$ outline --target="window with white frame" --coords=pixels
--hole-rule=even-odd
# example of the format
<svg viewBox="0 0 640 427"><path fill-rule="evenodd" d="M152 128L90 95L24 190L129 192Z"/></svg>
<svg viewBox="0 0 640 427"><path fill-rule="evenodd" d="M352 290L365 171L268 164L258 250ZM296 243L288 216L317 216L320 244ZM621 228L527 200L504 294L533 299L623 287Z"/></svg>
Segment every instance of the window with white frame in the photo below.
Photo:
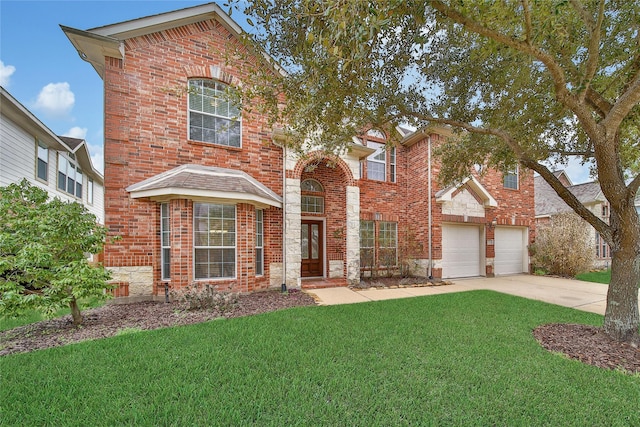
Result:
<svg viewBox="0 0 640 427"><path fill-rule="evenodd" d="M217 81L203 79L189 80L189 95L188 99L189 107L189 139L226 146L241 147L241 131L240 110L231 99L232 98L233 88Z"/></svg>
<svg viewBox="0 0 640 427"><path fill-rule="evenodd" d="M324 213L324 197L322 194L324 190L321 184L317 181L313 179L307 179L301 182L301 211L304 213Z"/></svg>
<svg viewBox="0 0 640 427"><path fill-rule="evenodd" d="M378 235L379 241L379 264L386 266L397 266L397 222L380 222L379 225Z"/></svg>
<svg viewBox="0 0 640 427"><path fill-rule="evenodd" d="M93 180L89 178L87 182L87 201L90 205L94 203L94 184Z"/></svg>
<svg viewBox="0 0 640 427"><path fill-rule="evenodd" d="M171 247L170 242L170 218L169 203L161 203L160 208L160 223L161 245L161 276L162 280L170 280L171 275L170 268L171 264L170 259L170 251Z"/></svg>
<svg viewBox="0 0 640 427"><path fill-rule="evenodd" d="M367 178L371 180L384 181L386 180L386 155L385 144L376 142L368 141L367 146L376 150L376 151L367 157Z"/></svg>
<svg viewBox="0 0 640 427"><path fill-rule="evenodd" d="M258 208L256 211L256 275L264 275L264 211Z"/></svg>
<svg viewBox="0 0 640 427"><path fill-rule="evenodd" d="M601 236L597 231L596 233L596 258L602 259L606 259L611 258L611 252L610 248L608 244Z"/></svg>
<svg viewBox="0 0 640 427"><path fill-rule="evenodd" d="M47 146L42 143L43 142L37 141L37 157L36 174L37 178L43 181L47 182L48 180L49 150Z"/></svg>
<svg viewBox="0 0 640 427"><path fill-rule="evenodd" d="M236 217L234 205L228 205L204 203L194 203L194 249L195 271L194 275L196 279L234 278L236 273Z"/></svg>
<svg viewBox="0 0 640 427"><path fill-rule="evenodd" d="M373 268L375 265L375 225L374 221L368 221L362 220L360 223L360 264L362 268Z"/></svg>
<svg viewBox="0 0 640 427"><path fill-rule="evenodd" d="M69 158L65 157L62 153L58 153L58 189L78 198L82 198L82 187L83 175L81 170L75 163L75 159L73 155L69 153Z"/></svg>
<svg viewBox="0 0 640 427"><path fill-rule="evenodd" d="M366 176L368 180L396 182L397 177L397 172L396 151L395 147L386 144L386 137L384 133L376 129L370 129L364 137L363 141L366 146L376 150L366 158ZM361 164L361 176L364 176L362 172L363 161Z"/></svg>
<svg viewBox="0 0 640 427"><path fill-rule="evenodd" d="M518 183L519 167L517 166L516 165L515 169L508 172L504 174L503 184L504 188L513 189L518 189Z"/></svg>
<svg viewBox="0 0 640 427"><path fill-rule="evenodd" d="M395 147L391 147L389 151L390 174L390 182L396 182L396 149Z"/></svg>

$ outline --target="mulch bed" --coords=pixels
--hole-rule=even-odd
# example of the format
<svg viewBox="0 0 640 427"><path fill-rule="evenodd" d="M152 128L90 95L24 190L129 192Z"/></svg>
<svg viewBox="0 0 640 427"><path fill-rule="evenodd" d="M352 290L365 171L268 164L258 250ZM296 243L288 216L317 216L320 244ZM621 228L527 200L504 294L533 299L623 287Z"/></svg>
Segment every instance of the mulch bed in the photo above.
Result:
<svg viewBox="0 0 640 427"><path fill-rule="evenodd" d="M296 290L292 290L284 294L278 291L263 291L239 296L237 304L228 310L221 312L213 309L187 310L178 302L141 302L125 304L108 304L98 308L83 311L84 324L75 328L70 315L31 324L0 332L0 356L17 353L22 353L84 341L114 336L120 331L131 329L149 330L180 325L194 324L222 317L229 318L252 315L297 306L315 305L315 300L309 294Z"/></svg>
<svg viewBox="0 0 640 427"><path fill-rule="evenodd" d="M640 373L640 350L637 343L618 342L608 337L602 329L594 326L577 324L548 324L535 328L532 334L544 348L550 351L562 353L571 359L575 359L587 364L607 369L620 369L630 373Z"/></svg>

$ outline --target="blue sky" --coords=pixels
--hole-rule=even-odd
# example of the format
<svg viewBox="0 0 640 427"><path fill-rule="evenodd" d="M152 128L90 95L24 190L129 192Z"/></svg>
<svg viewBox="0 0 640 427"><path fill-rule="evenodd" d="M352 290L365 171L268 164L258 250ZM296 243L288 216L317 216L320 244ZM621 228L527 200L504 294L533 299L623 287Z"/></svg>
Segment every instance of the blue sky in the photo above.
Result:
<svg viewBox="0 0 640 427"><path fill-rule="evenodd" d="M58 1L0 0L0 84L56 134L86 139L96 168L103 171L103 88L102 81L90 64L81 60L76 51L60 28L63 25L83 30L202 4L208 1L172 0L120 1ZM577 162L572 162L565 168L574 184L589 181L588 170ZM234 13L235 20L240 18Z"/></svg>

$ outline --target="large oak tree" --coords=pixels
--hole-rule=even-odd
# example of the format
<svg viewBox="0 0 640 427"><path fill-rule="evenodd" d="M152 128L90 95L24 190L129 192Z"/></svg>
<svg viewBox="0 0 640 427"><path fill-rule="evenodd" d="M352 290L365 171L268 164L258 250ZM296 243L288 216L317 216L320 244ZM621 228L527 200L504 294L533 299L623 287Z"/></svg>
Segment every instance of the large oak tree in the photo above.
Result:
<svg viewBox="0 0 640 427"><path fill-rule="evenodd" d="M640 106L640 3L626 0L528 0L495 2L456 0L413 1L409 0L252 0L246 10L255 28L254 39L288 72L274 80L257 66L254 81L243 88L245 96L261 98L260 107L269 110L274 122L286 123L300 138L340 150L350 138L366 125L382 126L405 122L420 128L433 122L448 125L459 131L458 137L441 148L444 164L440 178L445 182L453 182L466 176L475 163L506 170L518 163L539 173L576 213L591 224L612 248L612 272L604 324L605 332L619 341L636 338L640 321L638 309L638 284L640 280L640 221L634 207L634 198L640 186ZM611 206L609 223L603 222L575 198L556 178L546 165L565 161L569 155L593 162L593 172ZM284 95L286 104L277 101Z"/></svg>

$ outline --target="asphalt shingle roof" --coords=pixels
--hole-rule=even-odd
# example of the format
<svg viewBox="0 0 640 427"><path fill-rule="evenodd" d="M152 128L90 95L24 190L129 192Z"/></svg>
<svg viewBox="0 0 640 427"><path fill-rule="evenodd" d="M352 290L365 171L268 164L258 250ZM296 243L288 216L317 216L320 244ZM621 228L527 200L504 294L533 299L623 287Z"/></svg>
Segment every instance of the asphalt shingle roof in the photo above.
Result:
<svg viewBox="0 0 640 427"><path fill-rule="evenodd" d="M572 210L557 194L545 180L540 176L534 177L535 199L535 212L537 217L542 216L546 216L568 211ZM601 192L600 185L596 182L590 182L588 183L573 185L567 187L576 197L582 204L588 204L603 201L605 200Z"/></svg>

